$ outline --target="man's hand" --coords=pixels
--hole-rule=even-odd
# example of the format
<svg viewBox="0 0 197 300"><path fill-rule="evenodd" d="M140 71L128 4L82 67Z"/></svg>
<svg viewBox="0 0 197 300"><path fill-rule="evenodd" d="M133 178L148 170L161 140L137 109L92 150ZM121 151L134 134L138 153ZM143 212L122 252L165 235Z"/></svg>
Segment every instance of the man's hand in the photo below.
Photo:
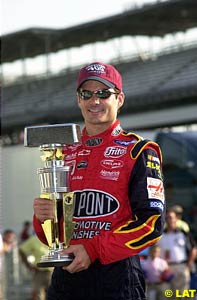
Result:
<svg viewBox="0 0 197 300"><path fill-rule="evenodd" d="M63 250L62 253L70 253L74 254L75 257L73 261L69 266L63 267L63 269L69 271L67 272L74 273L79 272L83 270L85 270L90 266L91 262L91 261L87 252L85 248L82 244L78 244L80 245L73 245L69 246L69 248Z"/></svg>
<svg viewBox="0 0 197 300"><path fill-rule="evenodd" d="M33 203L34 213L37 219L41 221L39 222L44 222L45 220L52 219L50 220L54 219L54 205L53 201L49 200L50 199L40 198L35 198Z"/></svg>

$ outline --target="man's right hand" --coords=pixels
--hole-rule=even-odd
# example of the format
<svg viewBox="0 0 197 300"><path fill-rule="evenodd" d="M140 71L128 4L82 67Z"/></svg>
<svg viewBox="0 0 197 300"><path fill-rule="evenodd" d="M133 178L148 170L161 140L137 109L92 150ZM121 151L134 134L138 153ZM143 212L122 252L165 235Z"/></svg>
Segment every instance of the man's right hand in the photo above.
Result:
<svg viewBox="0 0 197 300"><path fill-rule="evenodd" d="M36 217L40 222L44 222L45 220L52 219L50 220L54 219L54 205L53 201L49 200L50 199L40 198L35 198L33 204L34 213Z"/></svg>

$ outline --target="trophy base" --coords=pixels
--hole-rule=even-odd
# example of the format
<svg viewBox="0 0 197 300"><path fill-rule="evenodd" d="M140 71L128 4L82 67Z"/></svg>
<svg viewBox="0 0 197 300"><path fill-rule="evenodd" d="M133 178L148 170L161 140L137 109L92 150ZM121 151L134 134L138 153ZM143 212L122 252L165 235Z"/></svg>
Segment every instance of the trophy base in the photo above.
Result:
<svg viewBox="0 0 197 300"><path fill-rule="evenodd" d="M46 255L43 255L39 263L37 263L37 267L41 268L48 267L59 267L68 266L71 262L72 264L73 258L74 260L74 255L72 254L59 254L60 250L58 249L59 250L55 250L49 251L50 252Z"/></svg>

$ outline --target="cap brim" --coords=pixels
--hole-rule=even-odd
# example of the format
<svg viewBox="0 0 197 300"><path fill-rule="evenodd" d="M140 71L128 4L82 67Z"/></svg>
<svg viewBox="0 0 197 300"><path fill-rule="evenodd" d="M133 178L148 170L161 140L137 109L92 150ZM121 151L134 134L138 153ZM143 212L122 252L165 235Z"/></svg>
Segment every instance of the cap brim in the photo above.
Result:
<svg viewBox="0 0 197 300"><path fill-rule="evenodd" d="M115 88L115 85L109 81L100 77L96 76L92 76L88 77L80 83L80 86L78 88L86 81L91 80L95 80L100 82L104 84L110 88Z"/></svg>

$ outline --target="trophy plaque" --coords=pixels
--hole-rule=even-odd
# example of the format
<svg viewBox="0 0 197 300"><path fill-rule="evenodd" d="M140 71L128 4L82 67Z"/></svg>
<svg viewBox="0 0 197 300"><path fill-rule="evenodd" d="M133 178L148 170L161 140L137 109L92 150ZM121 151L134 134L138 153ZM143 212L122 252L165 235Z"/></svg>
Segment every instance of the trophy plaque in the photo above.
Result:
<svg viewBox="0 0 197 300"><path fill-rule="evenodd" d="M74 194L70 188L70 178L72 167L64 165L64 159L63 148L67 145L71 145L80 144L81 140L80 126L76 124L53 124L55 125L34 126L26 127L24 131L24 146L29 147L39 147L42 153L41 158L44 164L44 167L37 170L39 176L41 192L40 197L48 199L54 203L54 220L46 220L41 224L49 247L48 251L49 252L42 256L40 262L36 265L39 267L46 267L65 266L70 264L74 258L73 254L61 254L62 250L69 247L69 243L73 233L75 222L73 222L74 206ZM64 240L60 242L60 237L59 235L60 229L64 234ZM63 229L59 227L63 225Z"/></svg>

